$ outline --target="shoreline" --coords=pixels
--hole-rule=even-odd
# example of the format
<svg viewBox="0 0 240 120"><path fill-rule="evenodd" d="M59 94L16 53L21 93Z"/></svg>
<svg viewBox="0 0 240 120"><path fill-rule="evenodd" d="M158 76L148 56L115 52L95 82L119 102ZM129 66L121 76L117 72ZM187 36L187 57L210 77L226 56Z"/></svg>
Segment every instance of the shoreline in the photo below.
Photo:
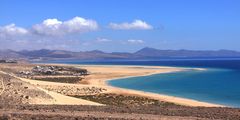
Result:
<svg viewBox="0 0 240 120"><path fill-rule="evenodd" d="M108 83L109 81L119 79L134 77L148 76L156 74L161 74L174 72L178 72L186 70L207 70L204 68L191 68L177 67L157 66L149 66L129 65L87 65L69 64L56 64L58 65L62 65L67 66L71 65L78 67L86 68L87 69L93 67L98 68L98 69L106 67L110 68L121 67L126 69L133 68L143 69L146 70L154 69L157 71L153 71L136 75L127 75L127 74L123 76L113 77L102 79L93 80L93 77L90 81L88 85L91 85L105 88L109 90L108 92L110 92L120 94L134 95L139 96L151 98L156 99L162 101L171 102L176 104L189 106L202 107L225 107L227 106L212 103L204 102L192 99L179 97L172 96L163 94L148 92L138 90L122 88L113 86ZM91 68L90 71L91 73Z"/></svg>

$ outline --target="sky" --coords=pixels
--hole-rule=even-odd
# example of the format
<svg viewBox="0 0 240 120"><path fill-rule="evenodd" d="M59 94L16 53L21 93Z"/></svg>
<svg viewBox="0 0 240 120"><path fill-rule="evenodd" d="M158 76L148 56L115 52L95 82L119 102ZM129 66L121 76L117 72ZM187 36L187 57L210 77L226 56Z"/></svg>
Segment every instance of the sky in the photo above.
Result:
<svg viewBox="0 0 240 120"><path fill-rule="evenodd" d="M151 47L159 49L172 49L176 50L180 49L199 50L212 50L227 49L240 51L240 0L0 0L0 49L25 50L48 49L53 49L77 51L101 50L107 52L133 52L145 47Z"/></svg>

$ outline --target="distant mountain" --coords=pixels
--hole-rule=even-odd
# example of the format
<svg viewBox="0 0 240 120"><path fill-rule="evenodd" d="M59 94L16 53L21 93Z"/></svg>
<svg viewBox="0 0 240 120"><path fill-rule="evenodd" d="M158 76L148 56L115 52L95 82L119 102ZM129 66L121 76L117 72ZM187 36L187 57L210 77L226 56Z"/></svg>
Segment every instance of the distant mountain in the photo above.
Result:
<svg viewBox="0 0 240 120"><path fill-rule="evenodd" d="M187 50L161 50L153 48L146 47L141 49L134 53L118 52L108 53L101 51L97 50L89 51L81 52L83 51L77 52L68 51L62 50L50 50L46 49L36 50L29 51L29 50L16 51L10 50L0 50L0 59L11 59L9 58L15 59L19 59L38 60L42 60L63 59L77 59L86 60L107 59L153 59L174 58L240 58L240 52L229 50L207 51Z"/></svg>
<svg viewBox="0 0 240 120"><path fill-rule="evenodd" d="M24 58L26 57L22 55L15 51L11 50L0 50L0 59L7 59L11 58L12 59L19 59Z"/></svg>
<svg viewBox="0 0 240 120"><path fill-rule="evenodd" d="M154 48L144 47L146 48L143 48L138 51L134 53L135 55L144 56L158 56L162 55L162 51L159 50Z"/></svg>
<svg viewBox="0 0 240 120"><path fill-rule="evenodd" d="M25 51L27 50L17 52L18 54L26 57L30 59L40 59L38 58L45 59L121 59L126 58L126 54L122 55L124 54L110 53L106 53L102 51L98 50L89 51L81 52L76 52L60 50L54 50L40 49L42 50Z"/></svg>
<svg viewBox="0 0 240 120"><path fill-rule="evenodd" d="M146 47L134 53L135 55L144 57L153 58L206 58L211 57L209 58L220 57L224 57L222 58L229 57L240 57L240 52L228 50L209 51L203 51L185 50L160 50L152 48Z"/></svg>
<svg viewBox="0 0 240 120"><path fill-rule="evenodd" d="M18 54L31 58L47 57L52 58L66 58L73 57L72 54L72 52L68 51L59 50L55 50L41 49L42 50L37 50L29 51L27 50L19 51Z"/></svg>

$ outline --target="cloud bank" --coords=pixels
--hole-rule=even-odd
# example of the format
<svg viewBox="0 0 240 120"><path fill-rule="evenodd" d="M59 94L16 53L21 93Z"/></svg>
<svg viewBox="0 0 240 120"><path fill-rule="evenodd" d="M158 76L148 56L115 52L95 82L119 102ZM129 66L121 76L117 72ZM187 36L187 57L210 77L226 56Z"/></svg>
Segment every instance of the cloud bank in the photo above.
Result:
<svg viewBox="0 0 240 120"><path fill-rule="evenodd" d="M61 36L73 34L78 34L86 32L94 31L98 29L98 25L96 21L79 17L75 17L71 19L66 21L60 21L57 19L47 19L42 22L42 23L34 25L30 28L28 29L16 26L15 24L11 24L4 26L0 27L0 37L12 37L22 35L22 36L27 35L32 35L51 36Z"/></svg>
<svg viewBox="0 0 240 120"><path fill-rule="evenodd" d="M40 24L34 25L32 29L35 33L42 35L60 36L68 34L79 33L93 31L98 29L98 25L96 21L88 19L86 19L79 17L74 17L74 18L67 21L60 21L56 19L49 19L45 20Z"/></svg>
<svg viewBox="0 0 240 120"><path fill-rule="evenodd" d="M14 24L10 24L2 27L0 27L0 36L6 36L4 37L8 36L23 35L27 34L28 32L28 30L20 27L18 27Z"/></svg>
<svg viewBox="0 0 240 120"><path fill-rule="evenodd" d="M120 30L149 30L153 29L153 27L144 21L140 20L136 20L131 23L128 23L126 22L118 24L119 23L110 23L109 26L111 29Z"/></svg>
<svg viewBox="0 0 240 120"><path fill-rule="evenodd" d="M79 36L79 34L82 35L83 33L95 31L99 29L98 23L94 20L84 18L80 17L74 17L74 18L64 21L59 20L55 18L49 19L44 20L40 23L32 25L30 28L26 28L17 26L13 23L5 26L0 26L0 49L12 49L16 50L29 49L66 49L70 50L78 49L87 43L93 46L106 45L114 46L115 45L126 45L141 44L145 41L132 39L128 40L113 40L105 38L98 37L94 40L84 40L84 37ZM145 22L141 20L136 20L131 23L127 23L127 22L119 24L113 23L109 24L112 29L133 30L131 29L140 30L146 30L153 29L153 27Z"/></svg>

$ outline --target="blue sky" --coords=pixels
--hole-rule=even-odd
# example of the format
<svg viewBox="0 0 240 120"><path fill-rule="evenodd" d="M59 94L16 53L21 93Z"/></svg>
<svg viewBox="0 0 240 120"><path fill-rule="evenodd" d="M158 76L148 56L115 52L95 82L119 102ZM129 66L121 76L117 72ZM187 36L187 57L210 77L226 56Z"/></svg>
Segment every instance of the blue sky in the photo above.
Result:
<svg viewBox="0 0 240 120"><path fill-rule="evenodd" d="M240 0L120 0L58 0L0 0L0 47L3 49L14 49L18 50L25 49L39 49L43 48L50 49L64 49L76 51L82 51L98 49L109 52L114 52L121 51L132 52L147 46L162 49L182 49L205 50L210 50L227 49L240 51ZM74 25L70 25L73 21Z"/></svg>

